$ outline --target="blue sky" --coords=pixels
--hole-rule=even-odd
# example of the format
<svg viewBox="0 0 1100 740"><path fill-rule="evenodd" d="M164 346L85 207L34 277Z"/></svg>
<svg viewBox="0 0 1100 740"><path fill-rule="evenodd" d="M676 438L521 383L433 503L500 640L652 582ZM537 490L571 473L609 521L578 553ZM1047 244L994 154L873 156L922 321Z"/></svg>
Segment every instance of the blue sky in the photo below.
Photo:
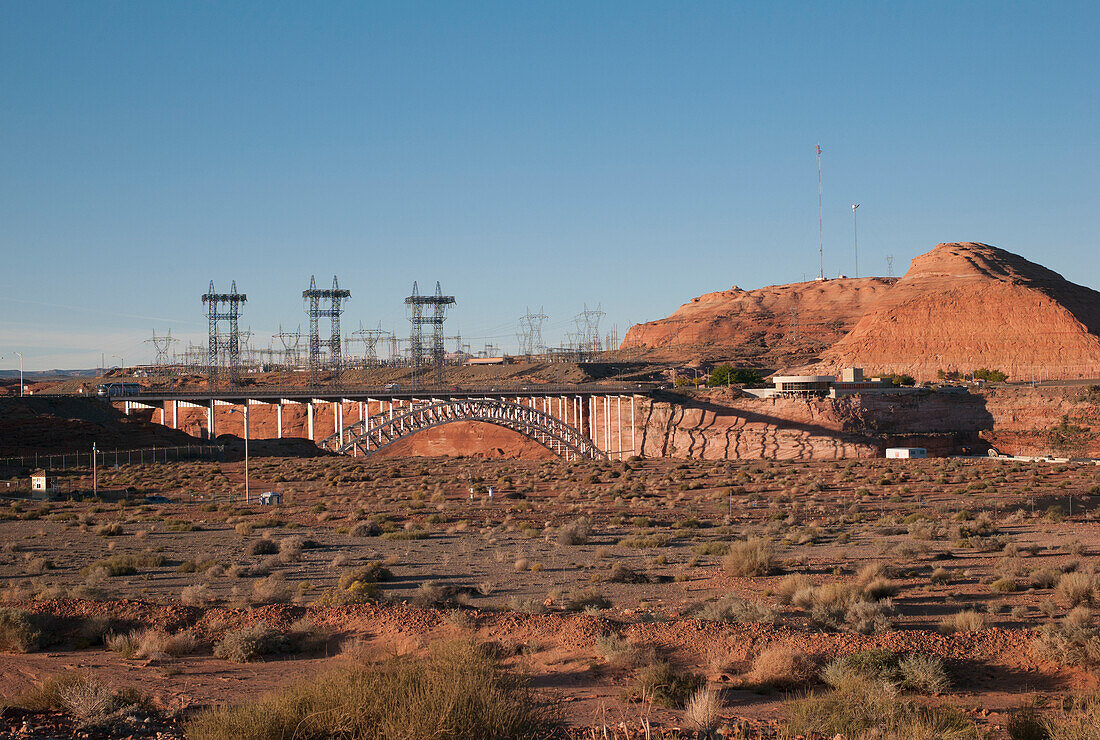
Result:
<svg viewBox="0 0 1100 740"><path fill-rule="evenodd" d="M27 368L95 367L102 353L149 362L151 330L201 342L206 331L200 298L212 278L221 289L232 280L250 297L243 319L263 346L278 327L306 326L300 294L313 274L326 286L335 272L352 294L343 323L408 331L402 300L415 280L429 289L437 279L458 301L446 328L474 344L514 345L516 317L541 305L549 316L544 337L556 342L585 304L603 306L605 329L660 318L699 293L812 279L818 271L816 143L823 147L825 273L853 273L851 203L860 202L860 274L885 274L887 254L900 275L910 259L942 241L980 240L1020 253L1088 286L1100 287L1100 74L1097 3L509 2L150 3L0 2L0 364L11 368L22 350Z"/></svg>

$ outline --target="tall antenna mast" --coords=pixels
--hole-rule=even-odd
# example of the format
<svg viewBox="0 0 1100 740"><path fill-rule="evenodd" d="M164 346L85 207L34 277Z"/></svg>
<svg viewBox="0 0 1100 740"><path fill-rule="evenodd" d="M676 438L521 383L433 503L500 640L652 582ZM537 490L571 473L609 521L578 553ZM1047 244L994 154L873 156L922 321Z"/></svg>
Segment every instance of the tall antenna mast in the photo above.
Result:
<svg viewBox="0 0 1100 740"><path fill-rule="evenodd" d="M822 151L819 144L815 146L817 157L819 188L819 255L820 261L819 280L824 280L823 259L823 238L822 193L821 155Z"/></svg>
<svg viewBox="0 0 1100 740"><path fill-rule="evenodd" d="M857 279L859 275L858 262L858 235L856 210L861 205L858 203L856 204L852 204L853 224L853 234L855 263L855 273L854 275Z"/></svg>

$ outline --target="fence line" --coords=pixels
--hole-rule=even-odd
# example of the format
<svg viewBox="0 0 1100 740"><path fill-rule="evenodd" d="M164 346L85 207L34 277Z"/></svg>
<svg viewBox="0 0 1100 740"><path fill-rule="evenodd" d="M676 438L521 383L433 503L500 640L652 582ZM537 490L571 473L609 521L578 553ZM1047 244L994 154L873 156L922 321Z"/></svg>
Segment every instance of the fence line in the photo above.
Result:
<svg viewBox="0 0 1100 740"><path fill-rule="evenodd" d="M219 459L224 451L224 447L217 445L187 445L183 446L157 447L124 450L97 450L95 454L97 464L101 466L113 466L178 461L188 459ZM92 467L92 451L49 454L38 454L6 458L0 458L0 468L64 469L71 467Z"/></svg>

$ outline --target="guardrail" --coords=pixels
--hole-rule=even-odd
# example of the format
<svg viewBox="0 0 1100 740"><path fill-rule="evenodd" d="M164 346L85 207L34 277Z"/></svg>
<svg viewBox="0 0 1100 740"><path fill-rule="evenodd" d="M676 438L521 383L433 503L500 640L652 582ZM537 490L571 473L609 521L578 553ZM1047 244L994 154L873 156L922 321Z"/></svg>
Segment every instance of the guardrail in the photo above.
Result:
<svg viewBox="0 0 1100 740"><path fill-rule="evenodd" d="M220 459L224 451L221 445L186 445L184 446L156 447L125 450L99 450L95 452L96 462L101 466L141 464L163 462L173 462L190 459ZM92 451L87 452L41 453L16 457L0 458L0 469L58 469L92 467Z"/></svg>
<svg viewBox="0 0 1100 740"><path fill-rule="evenodd" d="M216 388L207 390L180 390L149 388L138 394L104 397L90 396L113 402L151 400L196 400L214 398L250 398L255 399L318 396L324 398L375 396L389 398L405 398L439 396L520 395L566 395L575 394L588 395L649 393L657 388L659 384L583 384L579 385L497 384L492 386L478 387L446 386L442 387L398 387L374 386L262 387L255 388L239 387Z"/></svg>

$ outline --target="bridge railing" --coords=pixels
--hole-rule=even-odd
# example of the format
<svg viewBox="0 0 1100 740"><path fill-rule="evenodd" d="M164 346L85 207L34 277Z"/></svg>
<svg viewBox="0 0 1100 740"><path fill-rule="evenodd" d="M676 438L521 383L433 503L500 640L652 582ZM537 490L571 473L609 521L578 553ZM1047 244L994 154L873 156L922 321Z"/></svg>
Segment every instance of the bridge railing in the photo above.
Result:
<svg viewBox="0 0 1100 740"><path fill-rule="evenodd" d="M299 397L311 395L330 398L341 396L376 396L388 398L410 398L437 395L455 395L468 396L501 394L514 395L562 395L579 394L588 395L648 393L655 388L656 384L578 384L558 385L523 383L502 383L483 386L413 386L403 384L397 388L382 386L327 386L245 387L218 387L207 390L179 390L151 387L137 394L106 397L97 397L107 401L139 401L143 399L198 400L214 397L226 397L259 399L264 398ZM76 394L55 394L60 395L80 395Z"/></svg>

